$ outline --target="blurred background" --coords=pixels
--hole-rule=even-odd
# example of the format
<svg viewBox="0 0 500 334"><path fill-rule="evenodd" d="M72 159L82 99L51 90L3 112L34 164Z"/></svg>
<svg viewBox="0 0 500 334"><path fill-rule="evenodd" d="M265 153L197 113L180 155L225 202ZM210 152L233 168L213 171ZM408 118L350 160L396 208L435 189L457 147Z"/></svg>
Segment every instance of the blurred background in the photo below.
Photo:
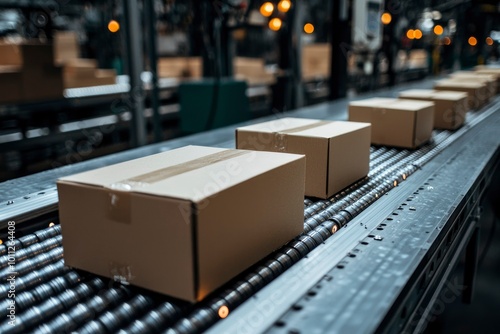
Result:
<svg viewBox="0 0 500 334"><path fill-rule="evenodd" d="M500 34L500 4L492 0L429 0L419 1L345 0L341 1L299 0L259 1L247 0L104 0L96 1L66 0L0 0L0 181L5 180L123 150L263 116L374 90L482 64L498 62ZM37 48L29 48L26 44L37 44Z"/></svg>

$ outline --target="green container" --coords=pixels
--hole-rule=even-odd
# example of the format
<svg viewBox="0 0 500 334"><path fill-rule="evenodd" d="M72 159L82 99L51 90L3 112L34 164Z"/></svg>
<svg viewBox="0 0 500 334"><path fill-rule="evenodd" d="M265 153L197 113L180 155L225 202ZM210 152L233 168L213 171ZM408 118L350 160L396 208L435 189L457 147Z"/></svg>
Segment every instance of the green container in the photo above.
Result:
<svg viewBox="0 0 500 334"><path fill-rule="evenodd" d="M245 81L236 80L228 78L223 78L216 85L216 80L212 79L206 79L201 81L185 82L179 85L180 115L181 127L182 133L195 133L230 125L248 120L250 119L249 102L246 95L247 85ZM218 98L214 101L215 95Z"/></svg>

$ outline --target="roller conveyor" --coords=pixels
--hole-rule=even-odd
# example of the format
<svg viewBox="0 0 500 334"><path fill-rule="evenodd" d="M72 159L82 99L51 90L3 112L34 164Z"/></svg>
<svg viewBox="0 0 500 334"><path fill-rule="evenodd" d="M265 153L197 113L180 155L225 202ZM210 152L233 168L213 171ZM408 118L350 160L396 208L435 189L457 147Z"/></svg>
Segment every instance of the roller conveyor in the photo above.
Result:
<svg viewBox="0 0 500 334"><path fill-rule="evenodd" d="M372 147L369 175L328 200L304 199L304 233L244 272L200 303L193 305L65 267L62 255L60 228L57 222L57 196L53 186L57 177L189 144L200 144L227 147L233 146L231 129L222 129L70 166L2 184L0 190L9 189L9 195L0 193L6 209L0 213L2 229L10 219L16 221L16 269L18 273L16 280L16 327L4 321L0 324L0 333L47 333L60 332L97 333L144 333L148 332L193 333L209 330L214 333L309 332L335 328L340 332L348 330L367 331L382 330L395 331L420 325L412 312L431 295L433 286L437 292L436 280L444 273L439 264L466 239L465 225L470 224L479 201L466 202L477 194L472 191L482 185L483 192L498 160L499 140L493 131L500 123L500 102L498 98L480 111L469 113L466 126L456 131L435 131L432 142L414 151L383 147ZM384 279L390 272L390 266L383 272L374 267L371 272L376 280L370 280L360 268L369 268L378 262L377 253L392 259L395 248L378 249L379 245L391 243L402 247L415 244L411 250L405 250L414 261L406 265L399 264L400 272L390 280ZM451 184L462 176L459 186L445 191L432 193L429 187L435 187L441 176L436 170L454 170L445 182ZM340 112L322 116L323 111L309 108L295 112L290 115L331 119L345 118ZM352 310L373 307L382 301L384 308L364 318L364 323L357 323ZM0 244L0 277L7 275L7 248ZM428 234L430 246L422 249L413 238L424 239L419 234L425 229L437 231ZM381 287L395 292L380 299L369 298L369 290L376 294ZM418 297L405 295L417 280L423 286ZM440 217L434 213L433 205L425 204L427 196L443 207ZM420 230L409 225L415 212L419 214ZM423 284L420 276L428 274L430 263L434 263L432 272ZM407 318L400 321L400 314L405 306ZM428 262L440 251L442 256L435 262ZM9 287L4 282L1 288L5 297ZM440 246L450 237L448 249ZM425 249L425 261L417 257ZM428 205L426 212L421 213L420 207ZM470 156L478 159L471 165ZM454 221L461 216L460 226ZM327 293L321 286L331 287ZM335 315L331 320L325 312ZM23 189L23 182L31 184ZM47 228L49 221L56 224ZM37 177L39 182L29 182Z"/></svg>

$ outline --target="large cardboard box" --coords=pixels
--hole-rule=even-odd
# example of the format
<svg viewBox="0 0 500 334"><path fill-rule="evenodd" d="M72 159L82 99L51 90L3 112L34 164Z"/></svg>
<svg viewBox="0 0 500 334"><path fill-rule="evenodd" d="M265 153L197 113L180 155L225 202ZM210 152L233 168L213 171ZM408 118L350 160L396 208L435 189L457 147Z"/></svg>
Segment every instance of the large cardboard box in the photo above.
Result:
<svg viewBox="0 0 500 334"><path fill-rule="evenodd" d="M475 73L482 74L486 74L495 76L497 80L497 93L500 93L500 67L496 66L479 65L474 68L475 72Z"/></svg>
<svg viewBox="0 0 500 334"><path fill-rule="evenodd" d="M322 198L328 198L354 182L366 176L369 170L370 144L370 124L365 123L321 121L312 119L288 118L283 118L277 120L236 128L236 148L244 149L305 154L307 163L306 174L306 195Z"/></svg>
<svg viewBox="0 0 500 334"><path fill-rule="evenodd" d="M22 80L21 69L17 66L0 66L0 104L5 103L12 103L16 102L20 100L22 95Z"/></svg>
<svg viewBox="0 0 500 334"><path fill-rule="evenodd" d="M484 83L478 82L444 79L446 80L440 80L435 82L434 89L436 90L457 91L466 92L468 95L468 100L469 108L474 109L478 109L482 107L486 102L488 98L488 94L486 85Z"/></svg>
<svg viewBox="0 0 500 334"><path fill-rule="evenodd" d="M458 128L464 123L468 106L467 102L468 96L466 92L446 91L440 91L425 89L412 89L400 92L399 97L405 99L410 99L427 101L431 101L435 103L434 116L434 128L452 130Z"/></svg>
<svg viewBox="0 0 500 334"><path fill-rule="evenodd" d="M365 100L350 102L349 107L349 121L366 122L371 123L372 127L371 134L372 134L371 141L374 144L410 148L415 148L426 142L431 138L432 134L434 119L434 102L405 100L390 98L372 98Z"/></svg>
<svg viewBox="0 0 500 334"><path fill-rule="evenodd" d="M282 154L192 146L178 149L62 178L58 182L59 212L62 229L65 264L70 266L192 302L198 301L217 288L302 232L305 165L305 157L300 155Z"/></svg>
<svg viewBox="0 0 500 334"><path fill-rule="evenodd" d="M44 44L36 42L25 42L21 43L15 44L0 43L0 65L8 65L21 66L26 69L37 68L43 66L53 66L54 62L54 56L52 46L49 44Z"/></svg>

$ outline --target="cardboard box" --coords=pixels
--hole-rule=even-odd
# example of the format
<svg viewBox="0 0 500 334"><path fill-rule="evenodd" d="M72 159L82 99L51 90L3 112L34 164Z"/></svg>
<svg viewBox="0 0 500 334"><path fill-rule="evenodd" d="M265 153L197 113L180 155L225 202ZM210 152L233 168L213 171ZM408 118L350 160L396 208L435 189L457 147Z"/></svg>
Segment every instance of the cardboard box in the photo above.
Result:
<svg viewBox="0 0 500 334"><path fill-rule="evenodd" d="M349 120L359 122L369 122L372 126L371 135L372 133L371 142L374 144L410 148L415 148L426 142L431 138L432 134L434 119L434 103L426 101L403 100L390 98L373 98L349 103Z"/></svg>
<svg viewBox="0 0 500 334"><path fill-rule="evenodd" d="M61 67L51 66L53 67L41 67L33 69L29 69L23 68L22 73L22 102L34 102L58 99L63 97L64 84L63 86L63 71Z"/></svg>
<svg viewBox="0 0 500 334"><path fill-rule="evenodd" d="M469 108L474 109L479 109L486 103L488 95L487 89L485 84L478 82L474 82L458 80L451 80L448 79L444 80L440 80L435 82L434 89L436 90L457 91L466 92L468 95L468 102Z"/></svg>
<svg viewBox="0 0 500 334"><path fill-rule="evenodd" d="M367 175L369 168L370 146L370 124L365 123L321 121L312 119L288 118L283 118L277 120L236 128L236 146L240 149L244 149L305 154L307 163L306 174L306 195L322 198L328 198L351 184Z"/></svg>
<svg viewBox="0 0 500 334"><path fill-rule="evenodd" d="M158 77L184 78L192 78L197 79L202 77L203 68L202 61L201 57L170 57L166 58L160 58L158 61Z"/></svg>
<svg viewBox="0 0 500 334"><path fill-rule="evenodd" d="M49 44L44 44L36 42L23 42L25 43L13 44L0 43L0 65L8 65L21 66L26 69L36 68L46 66L52 66L54 63L54 58L52 46Z"/></svg>
<svg viewBox="0 0 500 334"><path fill-rule="evenodd" d="M326 43L321 44L316 44L304 45L302 49L302 58L301 65L302 77L303 81L310 81L312 80L330 78L330 70L331 48L330 44Z"/></svg>
<svg viewBox="0 0 500 334"><path fill-rule="evenodd" d="M481 73L477 73L473 71L458 71L451 74L450 77L454 80L471 82L469 81L483 83L487 86L488 101L496 94L497 90L497 79L495 75Z"/></svg>
<svg viewBox="0 0 500 334"><path fill-rule="evenodd" d="M22 82L21 69L16 66L0 66L0 104L5 103L12 103L16 102L20 100L22 95Z"/></svg>
<svg viewBox="0 0 500 334"><path fill-rule="evenodd" d="M75 32L68 31L64 32L58 32L54 34L54 59L56 64L63 65L75 59L79 58L80 54L80 49L77 35Z"/></svg>
<svg viewBox="0 0 500 334"><path fill-rule="evenodd" d="M413 89L400 92L399 97L405 99L410 99L427 101L431 101L435 103L434 116L434 128L452 130L458 128L464 123L468 106L468 96L466 92L446 91L440 91L424 89Z"/></svg>
<svg viewBox="0 0 500 334"><path fill-rule="evenodd" d="M266 72L264 59L258 58L254 58L236 57L234 63L234 76L239 79L248 81L249 86L264 85L270 85L275 84L276 80L275 76L271 73Z"/></svg>
<svg viewBox="0 0 500 334"><path fill-rule="evenodd" d="M116 84L116 71L111 69L101 69L81 68L74 72L74 69L70 69L69 72L67 67L65 67L64 80L64 88L73 88L88 87L106 85L111 85Z"/></svg>
<svg viewBox="0 0 500 334"><path fill-rule="evenodd" d="M178 149L63 178L58 181L59 212L62 229L65 264L70 266L192 302L198 301L303 231L303 207L305 164L305 156L191 146Z"/></svg>
<svg viewBox="0 0 500 334"><path fill-rule="evenodd" d="M497 81L497 89L496 94L499 94L500 92L500 68L490 67L476 67L475 72L475 73L482 74L491 75L495 77Z"/></svg>

